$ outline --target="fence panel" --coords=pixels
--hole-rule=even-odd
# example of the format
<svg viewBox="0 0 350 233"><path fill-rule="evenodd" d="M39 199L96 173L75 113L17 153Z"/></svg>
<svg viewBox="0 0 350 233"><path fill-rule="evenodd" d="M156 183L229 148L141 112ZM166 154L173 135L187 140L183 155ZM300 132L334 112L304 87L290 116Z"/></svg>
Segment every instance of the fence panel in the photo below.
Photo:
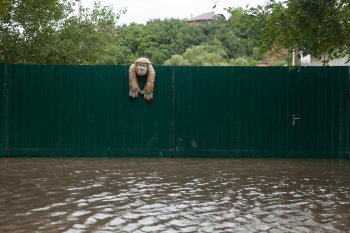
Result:
<svg viewBox="0 0 350 233"><path fill-rule="evenodd" d="M175 117L176 127L175 137L176 143L175 148L177 156L215 156L230 157L234 156L245 157L263 157L284 156L287 147L286 118L287 104L286 87L287 81L285 77L287 70L282 68L268 69L245 67L184 67L177 69L176 82L177 95L176 100L176 113Z"/></svg>
<svg viewBox="0 0 350 233"><path fill-rule="evenodd" d="M18 65L0 64L0 86L3 92L0 98L2 110L0 114L0 146L2 156L118 156L186 157L258 157L347 158L349 151L349 69L345 67L307 67L299 68L277 67L176 67L156 66L156 79L154 101L146 102L141 96L135 100L128 98L128 66L96 65L87 66L73 65ZM145 80L140 79L140 87L144 86Z"/></svg>

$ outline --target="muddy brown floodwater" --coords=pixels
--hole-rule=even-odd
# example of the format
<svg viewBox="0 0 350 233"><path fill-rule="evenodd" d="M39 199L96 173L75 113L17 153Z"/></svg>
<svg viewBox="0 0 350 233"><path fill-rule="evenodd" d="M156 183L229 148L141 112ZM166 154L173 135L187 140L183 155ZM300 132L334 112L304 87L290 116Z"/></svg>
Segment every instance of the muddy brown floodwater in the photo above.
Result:
<svg viewBox="0 0 350 233"><path fill-rule="evenodd" d="M59 159L26 158L10 159L0 158L0 232L350 232L350 161L346 160L227 159L111 159L95 158L87 159L79 158Z"/></svg>

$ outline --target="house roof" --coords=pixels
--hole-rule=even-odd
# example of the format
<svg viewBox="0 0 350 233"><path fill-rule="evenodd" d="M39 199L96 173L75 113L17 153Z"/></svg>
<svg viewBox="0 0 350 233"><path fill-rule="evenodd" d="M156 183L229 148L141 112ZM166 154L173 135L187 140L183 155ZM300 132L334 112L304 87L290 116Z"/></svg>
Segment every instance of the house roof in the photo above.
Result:
<svg viewBox="0 0 350 233"><path fill-rule="evenodd" d="M204 13L195 17L191 18L192 19L187 19L187 22L205 21L214 19L216 15L213 11L205 13Z"/></svg>

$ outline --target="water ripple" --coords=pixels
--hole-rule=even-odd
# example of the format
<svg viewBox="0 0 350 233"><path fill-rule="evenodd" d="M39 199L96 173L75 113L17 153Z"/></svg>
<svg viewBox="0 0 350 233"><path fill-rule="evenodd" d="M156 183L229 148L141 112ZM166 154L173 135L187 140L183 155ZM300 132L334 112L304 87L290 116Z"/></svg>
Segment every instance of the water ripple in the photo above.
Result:
<svg viewBox="0 0 350 233"><path fill-rule="evenodd" d="M299 160L180 159L10 159L9 159L1 159L0 164L0 232L186 232L342 232L350 232L350 178L349 161Z"/></svg>

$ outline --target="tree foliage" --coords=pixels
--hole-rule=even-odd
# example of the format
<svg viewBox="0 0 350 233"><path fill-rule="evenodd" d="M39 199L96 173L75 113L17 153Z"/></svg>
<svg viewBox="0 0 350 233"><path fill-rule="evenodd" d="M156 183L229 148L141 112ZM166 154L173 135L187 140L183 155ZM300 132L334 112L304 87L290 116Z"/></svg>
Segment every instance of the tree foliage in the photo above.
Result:
<svg viewBox="0 0 350 233"><path fill-rule="evenodd" d="M212 46L199 45L201 46L195 46L191 48L186 49L186 51L181 55L174 55L168 60L163 63L166 65L173 65L178 66L176 65L184 66L188 65L195 66L213 66L228 65L225 60L223 56L219 55L221 54L225 54L225 52L224 51L220 51L214 52L215 48Z"/></svg>
<svg viewBox="0 0 350 233"><path fill-rule="evenodd" d="M282 2L271 1L263 7L251 8L248 13L251 16L249 21L257 32L257 37L261 45L268 49L285 48L301 50L305 53L308 53L318 57L325 53L329 54L333 57L342 57L350 54L350 2L347 0L289 0Z"/></svg>
<svg viewBox="0 0 350 233"><path fill-rule="evenodd" d="M155 64L190 65L255 65L259 59L269 60L271 64L278 65L286 64L291 55L285 52L279 53L284 49L295 49L318 56L328 53L336 57L341 57L349 54L350 46L350 4L348 0L287 0L283 2L271 1L264 6L244 10L240 8L227 8L230 15L229 20L217 19L207 22L189 25L183 20L178 19L152 20L144 24L135 24L116 26L116 22L124 11L115 12L112 7L102 5L98 0L92 9L82 9L79 17L74 14L76 0L2 0L0 7L0 61L12 63L112 64L129 64L133 62L139 57L147 57Z"/></svg>
<svg viewBox="0 0 350 233"><path fill-rule="evenodd" d="M113 62L112 58L118 50L112 46L113 41L115 34L115 23L122 12L114 13L111 7L102 6L100 2L96 1L93 10L86 9L82 9L82 14L80 18L73 15L75 3L75 0L45 0L41 1L31 0L11 0L6 12L0 15L0 49L1 59L6 62L13 63L78 63L76 64L90 63ZM108 47L112 47L112 50L105 51Z"/></svg>
<svg viewBox="0 0 350 233"><path fill-rule="evenodd" d="M59 25L60 19L64 18L65 9L65 5L59 1L49 0L40 2L36 1L12 0L8 6L6 6L6 11L1 13L0 30L0 41L1 39L0 50L2 55L7 62L23 62L28 59L33 61L37 60L36 56L41 54L41 46L45 46L46 44L50 44L52 36Z"/></svg>
<svg viewBox="0 0 350 233"><path fill-rule="evenodd" d="M125 11L115 12L110 6L102 6L98 0L92 9L83 8L79 17L75 15L76 0L4 0L0 12L0 61L12 63L83 64L129 64L133 62L139 57L148 57L155 64L166 64L189 65L254 65L262 56L256 42L257 34L246 20L249 15L243 10L239 8L232 8L228 9L231 15L230 20L216 19L209 22L188 25L186 21L178 19L152 20L144 24L135 24L116 26L116 22Z"/></svg>

